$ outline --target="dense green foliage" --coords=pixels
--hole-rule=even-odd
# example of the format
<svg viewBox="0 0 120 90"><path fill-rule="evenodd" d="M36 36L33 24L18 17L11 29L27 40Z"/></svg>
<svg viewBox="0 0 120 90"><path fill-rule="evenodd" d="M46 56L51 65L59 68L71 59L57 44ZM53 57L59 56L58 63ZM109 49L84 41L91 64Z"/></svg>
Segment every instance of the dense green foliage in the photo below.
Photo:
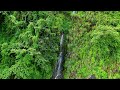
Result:
<svg viewBox="0 0 120 90"><path fill-rule="evenodd" d="M10 12L3 12L4 17L4 23L3 21L1 25L0 36L0 61L1 61L0 65L1 69L0 70L0 78L15 78L30 79L49 78L52 76L52 70L55 62L58 58L59 48L59 42L60 32L66 29L63 28L69 28L69 22L64 15L64 13L54 12L50 12L41 11L43 12L33 11L20 12L16 11L12 11Z"/></svg>
<svg viewBox="0 0 120 90"><path fill-rule="evenodd" d="M78 15L80 23L78 25L78 21L74 22L73 26L74 24L75 26L70 30L69 35L70 43L68 43L68 50L70 53L70 55L68 59L66 60L65 65L66 66L65 75L66 78L85 78L90 75L94 73L97 78L120 78L120 71L119 73L120 67L119 69L120 61L120 32L119 34L120 26L120 15L119 17L120 12L109 12L97 12L99 11L93 12L89 11L83 12L82 11L78 13Z"/></svg>
<svg viewBox="0 0 120 90"><path fill-rule="evenodd" d="M120 11L106 11L102 12L98 11L92 12L94 11L79 11L76 13L72 13L72 11L3 11L0 15L0 79L49 79L52 75L53 70L55 62L58 60L59 51L60 33L63 32L65 33L66 38L65 38L67 46L65 49L67 50L67 54L65 55L64 74L64 78L85 78L90 75L94 73L97 78L120 78L120 67L119 69L120 61Z"/></svg>

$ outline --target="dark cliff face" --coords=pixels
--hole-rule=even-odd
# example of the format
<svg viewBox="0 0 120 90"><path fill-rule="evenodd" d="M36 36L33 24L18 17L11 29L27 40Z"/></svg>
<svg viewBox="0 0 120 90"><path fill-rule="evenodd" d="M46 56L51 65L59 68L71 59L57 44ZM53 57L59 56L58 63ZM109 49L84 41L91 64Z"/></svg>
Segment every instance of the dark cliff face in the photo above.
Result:
<svg viewBox="0 0 120 90"><path fill-rule="evenodd" d="M0 25L4 20L4 14L3 16L1 12L0 14Z"/></svg>
<svg viewBox="0 0 120 90"><path fill-rule="evenodd" d="M93 75L95 74L91 75L88 79L96 79L95 75Z"/></svg>

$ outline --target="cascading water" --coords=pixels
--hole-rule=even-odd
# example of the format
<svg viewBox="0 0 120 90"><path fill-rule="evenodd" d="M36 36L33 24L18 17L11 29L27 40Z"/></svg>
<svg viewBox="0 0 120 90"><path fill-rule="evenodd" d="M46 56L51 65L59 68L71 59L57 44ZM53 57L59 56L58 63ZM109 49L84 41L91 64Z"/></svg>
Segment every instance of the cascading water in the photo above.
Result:
<svg viewBox="0 0 120 90"><path fill-rule="evenodd" d="M63 79L63 75L62 72L63 68L64 54L64 33L62 33L60 43L60 51L59 58L56 64L55 69L52 76L52 79Z"/></svg>

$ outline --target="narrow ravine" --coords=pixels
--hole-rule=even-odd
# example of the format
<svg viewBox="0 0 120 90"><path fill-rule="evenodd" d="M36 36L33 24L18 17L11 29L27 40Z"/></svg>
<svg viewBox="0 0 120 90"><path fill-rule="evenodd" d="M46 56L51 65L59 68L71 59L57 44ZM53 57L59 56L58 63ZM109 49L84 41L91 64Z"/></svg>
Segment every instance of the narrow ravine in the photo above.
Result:
<svg viewBox="0 0 120 90"><path fill-rule="evenodd" d="M55 68L53 72L52 79L63 79L64 78L63 75L62 70L63 72L63 66L65 58L64 55L65 57L64 53L65 54L64 50L65 52L64 47L64 33L61 34L60 45L60 51L58 61L56 63Z"/></svg>

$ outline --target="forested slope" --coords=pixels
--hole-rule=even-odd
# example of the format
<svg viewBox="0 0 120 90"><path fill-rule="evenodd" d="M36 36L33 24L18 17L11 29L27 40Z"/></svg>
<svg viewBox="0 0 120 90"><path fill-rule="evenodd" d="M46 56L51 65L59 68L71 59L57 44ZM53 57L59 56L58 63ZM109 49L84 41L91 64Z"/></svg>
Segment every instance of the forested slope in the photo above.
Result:
<svg viewBox="0 0 120 90"><path fill-rule="evenodd" d="M103 12L98 11L94 12L92 11L88 11L84 12L80 11L79 13L78 11L78 17L81 18L77 20L79 21L74 22L74 26L69 31L69 37L68 50L70 54L65 63L66 70L65 71L65 77L68 78L87 78L89 75L94 74L98 79L115 78L120 78L120 67L119 69L120 61L120 32L119 34L120 28L120 12L116 11L107 11Z"/></svg>
<svg viewBox="0 0 120 90"><path fill-rule="evenodd" d="M96 78L120 78L120 67L119 69L120 61L120 12L118 11L80 11L74 13L71 11L3 11L0 15L0 79L50 79L52 75L55 63L58 59L59 53L59 45L61 32L65 32L65 42L66 46L64 48L66 49L64 69L63 74L65 79L70 79L77 78L75 79L86 78L91 74L95 74Z"/></svg>

